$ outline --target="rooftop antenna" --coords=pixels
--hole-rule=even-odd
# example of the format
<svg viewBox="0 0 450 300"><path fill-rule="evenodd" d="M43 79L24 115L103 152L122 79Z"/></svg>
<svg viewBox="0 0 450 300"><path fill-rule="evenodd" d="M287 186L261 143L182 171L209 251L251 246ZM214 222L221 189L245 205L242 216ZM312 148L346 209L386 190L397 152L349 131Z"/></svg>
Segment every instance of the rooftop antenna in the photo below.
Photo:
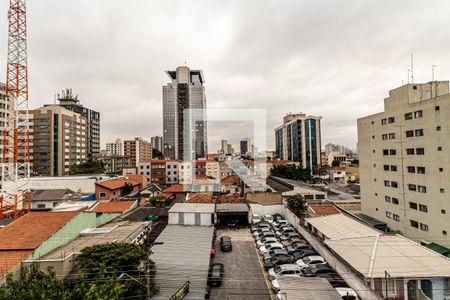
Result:
<svg viewBox="0 0 450 300"><path fill-rule="evenodd" d="M434 83L435 79L435 68L437 68L437 65L434 65L433 63L432 68L432 80Z"/></svg>
<svg viewBox="0 0 450 300"><path fill-rule="evenodd" d="M413 84L414 82L414 57L412 52L411 54L411 78Z"/></svg>
<svg viewBox="0 0 450 300"><path fill-rule="evenodd" d="M410 83L410 74L411 70L409 69L407 69L407 79L409 85Z"/></svg>

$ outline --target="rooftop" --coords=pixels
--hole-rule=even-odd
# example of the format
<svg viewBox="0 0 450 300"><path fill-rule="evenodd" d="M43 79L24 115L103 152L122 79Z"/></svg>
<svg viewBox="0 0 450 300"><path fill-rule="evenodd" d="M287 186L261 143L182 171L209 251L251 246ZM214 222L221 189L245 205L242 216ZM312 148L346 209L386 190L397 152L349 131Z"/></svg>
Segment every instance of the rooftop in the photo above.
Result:
<svg viewBox="0 0 450 300"><path fill-rule="evenodd" d="M190 290L184 300L200 299L204 299L210 260L210 251L214 229L214 227L196 226L168 225L156 240L154 245L151 249L153 253L150 258L155 262L157 273L156 280L160 285L160 292L151 299L158 300L166 300L173 296L186 281L190 280Z"/></svg>
<svg viewBox="0 0 450 300"><path fill-rule="evenodd" d="M65 200L76 200L81 199L82 195L76 192L69 189L33 189L32 188L30 198L31 196L31 201L54 201L56 200L60 201Z"/></svg>
<svg viewBox="0 0 450 300"><path fill-rule="evenodd" d="M231 175L226 177L222 179L221 180L221 184L226 185L235 185L239 184L240 178L240 177L235 175Z"/></svg>
<svg viewBox="0 0 450 300"><path fill-rule="evenodd" d="M114 201L110 202L101 202L97 205L91 210L92 212L101 213L122 213L131 209L136 203L136 201Z"/></svg>
<svg viewBox="0 0 450 300"><path fill-rule="evenodd" d="M217 204L216 205L216 212L220 213L233 212L248 212L249 210L248 205L244 203L239 204L225 203L219 203Z"/></svg>
<svg viewBox="0 0 450 300"><path fill-rule="evenodd" d="M281 293L287 297L282 299L295 300L309 300L313 299L328 300L343 300L326 278L312 277L314 278L302 277L298 277L278 276L277 280L279 284Z"/></svg>
<svg viewBox="0 0 450 300"><path fill-rule="evenodd" d="M339 214L340 212L334 205L330 204L309 204L309 209L316 215L328 215Z"/></svg>
<svg viewBox="0 0 450 300"><path fill-rule="evenodd" d="M183 212L208 213L214 213L215 211L215 204L195 203L176 203L169 211L169 213Z"/></svg>
<svg viewBox="0 0 450 300"><path fill-rule="evenodd" d="M322 216L310 218L306 218L305 221L310 224L323 234L329 239L338 239L359 237L376 236L381 234L380 232L343 214L334 214L332 215Z"/></svg>
<svg viewBox="0 0 450 300"><path fill-rule="evenodd" d="M165 193L181 193L186 192L184 188L184 185L180 184L175 184L169 187L164 190Z"/></svg>
<svg viewBox="0 0 450 300"><path fill-rule="evenodd" d="M450 271L450 259L439 254L406 238L400 236L378 235L380 236L359 237L343 239L329 240L325 242L336 253L366 278L384 278L386 270L391 277L397 278L400 277L412 278L417 277L449 277Z"/></svg>
<svg viewBox="0 0 450 300"><path fill-rule="evenodd" d="M126 178L117 178L115 179L107 180L99 182L96 182L95 184L106 188L111 190L115 190L123 187L127 184L131 184L134 186L141 184L135 180Z"/></svg>
<svg viewBox="0 0 450 300"><path fill-rule="evenodd" d="M213 196L209 194L204 194L197 193L193 194L189 194L189 197L187 201L189 203L214 203L214 201Z"/></svg>

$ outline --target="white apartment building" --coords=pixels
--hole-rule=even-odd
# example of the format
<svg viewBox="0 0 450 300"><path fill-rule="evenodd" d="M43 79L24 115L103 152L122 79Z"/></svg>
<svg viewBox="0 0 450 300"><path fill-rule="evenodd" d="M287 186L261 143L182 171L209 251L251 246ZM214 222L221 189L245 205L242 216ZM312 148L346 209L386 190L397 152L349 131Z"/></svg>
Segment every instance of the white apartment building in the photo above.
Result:
<svg viewBox="0 0 450 300"><path fill-rule="evenodd" d="M118 156L122 156L124 155L123 146L123 141L119 138L117 138L114 142L110 143L106 143L106 151L108 154L109 155Z"/></svg>
<svg viewBox="0 0 450 300"><path fill-rule="evenodd" d="M407 84L389 92L389 96L384 101L384 112L358 119L358 151L360 162L362 213L386 222L391 229L400 231L403 235L418 242L427 243L431 242L450 248L450 200L450 105L449 82L435 81L423 84Z"/></svg>
<svg viewBox="0 0 450 300"><path fill-rule="evenodd" d="M217 161L207 161L206 164L206 176L209 178L220 179L220 169L219 162Z"/></svg>

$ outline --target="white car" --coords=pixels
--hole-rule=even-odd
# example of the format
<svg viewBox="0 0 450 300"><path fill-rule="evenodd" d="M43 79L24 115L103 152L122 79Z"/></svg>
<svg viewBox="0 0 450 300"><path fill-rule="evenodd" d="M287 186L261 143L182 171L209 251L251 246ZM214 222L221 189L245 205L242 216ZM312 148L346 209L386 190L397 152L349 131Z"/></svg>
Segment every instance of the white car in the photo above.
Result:
<svg viewBox="0 0 450 300"><path fill-rule="evenodd" d="M274 221L272 216L270 215L264 215L264 220L269 223L272 224L273 224Z"/></svg>
<svg viewBox="0 0 450 300"><path fill-rule="evenodd" d="M322 257L317 255L312 255L314 256L308 256L303 258L296 261L296 264L302 269L306 268L312 265L321 264L326 264L326 262Z"/></svg>
<svg viewBox="0 0 450 300"><path fill-rule="evenodd" d="M353 289L349 288L341 287L337 287L336 290L343 299L359 300L357 299L359 299L357 294ZM347 298L344 298L345 297Z"/></svg>
<svg viewBox="0 0 450 300"><path fill-rule="evenodd" d="M288 225L288 222L285 220L278 220L273 223L278 227L282 225Z"/></svg>
<svg viewBox="0 0 450 300"><path fill-rule="evenodd" d="M275 279L271 281L271 286L274 293L278 293L280 291L280 287L278 281Z"/></svg>
<svg viewBox="0 0 450 300"><path fill-rule="evenodd" d="M280 276L297 277L301 276L302 272L299 266L295 264L285 264L274 267L268 270L268 275L270 280L276 279L276 276Z"/></svg>
<svg viewBox="0 0 450 300"><path fill-rule="evenodd" d="M276 299L279 300L287 300L287 298L286 294L279 292L278 292L276 296Z"/></svg>
<svg viewBox="0 0 450 300"><path fill-rule="evenodd" d="M277 237L265 237L257 241L257 243L256 243L258 248L260 248L260 247L265 245L267 243L274 243L278 241L276 238Z"/></svg>
<svg viewBox="0 0 450 300"><path fill-rule="evenodd" d="M261 222L261 219L259 215L257 214L253 214L252 217L252 224L256 224Z"/></svg>
<svg viewBox="0 0 450 300"><path fill-rule="evenodd" d="M284 249L283 245L281 243L277 242L273 243L271 243L261 247L259 249L260 254L263 255L268 252L274 249Z"/></svg>

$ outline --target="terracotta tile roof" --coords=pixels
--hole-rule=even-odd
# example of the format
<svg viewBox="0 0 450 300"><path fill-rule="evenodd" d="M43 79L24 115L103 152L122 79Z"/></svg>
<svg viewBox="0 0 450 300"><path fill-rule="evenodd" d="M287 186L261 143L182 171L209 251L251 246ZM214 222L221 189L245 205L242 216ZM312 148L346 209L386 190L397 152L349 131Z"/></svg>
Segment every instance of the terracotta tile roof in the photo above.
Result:
<svg viewBox="0 0 450 300"><path fill-rule="evenodd" d="M31 212L9 224L0 231L0 253L4 250L35 250L41 243L49 238L80 212Z"/></svg>
<svg viewBox="0 0 450 300"><path fill-rule="evenodd" d="M310 204L309 207L315 215L330 215L337 214L341 213L336 209L336 207L330 204Z"/></svg>
<svg viewBox="0 0 450 300"><path fill-rule="evenodd" d="M116 201L112 202L101 202L97 205L91 210L92 212L101 213L122 213L130 209L136 202L137 201Z"/></svg>
<svg viewBox="0 0 450 300"><path fill-rule="evenodd" d="M235 185L239 183L240 177L235 175L230 175L232 176L228 176L222 179L221 180L221 184L226 185Z"/></svg>
<svg viewBox="0 0 450 300"><path fill-rule="evenodd" d="M219 196L216 199L216 203L233 203L231 204L245 203L245 199L241 198L239 193L233 193L231 194L227 194Z"/></svg>
<svg viewBox="0 0 450 300"><path fill-rule="evenodd" d="M115 190L123 187L127 184L132 184L133 186L140 185L140 183L132 179L120 178L116 179L113 179L95 183L95 184L106 188L111 190Z"/></svg>
<svg viewBox="0 0 450 300"><path fill-rule="evenodd" d="M169 187L162 191L165 193L181 193L185 192L184 187L182 184L175 184Z"/></svg>
<svg viewBox="0 0 450 300"><path fill-rule="evenodd" d="M212 196L213 195L203 194L198 193L196 194L191 194L188 200L186 201L189 203L213 203L215 202Z"/></svg>
<svg viewBox="0 0 450 300"><path fill-rule="evenodd" d="M30 250L12 250L8 251L4 250L6 251L0 251L0 278L4 276L22 261L29 255L30 255L32 251Z"/></svg>

